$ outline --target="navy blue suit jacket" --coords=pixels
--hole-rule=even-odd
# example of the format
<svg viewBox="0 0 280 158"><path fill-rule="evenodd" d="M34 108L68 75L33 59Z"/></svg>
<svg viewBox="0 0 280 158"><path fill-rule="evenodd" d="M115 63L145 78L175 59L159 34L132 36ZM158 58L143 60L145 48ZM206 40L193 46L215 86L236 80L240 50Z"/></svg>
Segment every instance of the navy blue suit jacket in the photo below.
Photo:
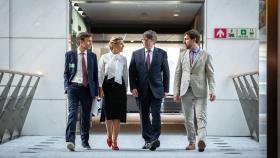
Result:
<svg viewBox="0 0 280 158"><path fill-rule="evenodd" d="M136 88L139 94L139 97L145 97L147 93L148 89L149 86L155 98L163 98L164 96L164 92L169 92L169 69L167 57L167 52L159 48L155 47L153 53L152 62L151 62L149 70L147 68L145 64L145 50L144 48L137 50L133 52L129 68L129 73L130 89L132 90Z"/></svg>
<svg viewBox="0 0 280 158"><path fill-rule="evenodd" d="M92 97L98 96L98 71L97 60L96 56L93 52L89 51L87 51L87 75L90 91ZM67 89L75 75L77 71L77 61L78 57L77 50L72 50L65 53L65 61L64 80L64 86L66 93L67 91Z"/></svg>

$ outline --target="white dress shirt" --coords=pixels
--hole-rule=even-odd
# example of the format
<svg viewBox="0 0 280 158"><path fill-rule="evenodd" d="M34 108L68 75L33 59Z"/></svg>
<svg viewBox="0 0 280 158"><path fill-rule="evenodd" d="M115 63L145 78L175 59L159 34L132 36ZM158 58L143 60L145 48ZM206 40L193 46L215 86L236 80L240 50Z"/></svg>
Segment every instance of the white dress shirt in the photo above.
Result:
<svg viewBox="0 0 280 158"><path fill-rule="evenodd" d="M81 54L82 52L79 50L79 47L77 50L77 71L71 82L80 83L82 84L83 83L82 80L83 82L82 71L82 54ZM85 62L87 68L87 50L86 50L83 52L84 54Z"/></svg>
<svg viewBox="0 0 280 158"><path fill-rule="evenodd" d="M113 54L112 51L101 56L98 66L98 73L99 87L103 87L102 86L105 76L109 76L108 77L107 79L116 78L114 79L116 83L122 84L122 77L124 80L126 88L128 84L127 63L127 59L123 55L117 54Z"/></svg>

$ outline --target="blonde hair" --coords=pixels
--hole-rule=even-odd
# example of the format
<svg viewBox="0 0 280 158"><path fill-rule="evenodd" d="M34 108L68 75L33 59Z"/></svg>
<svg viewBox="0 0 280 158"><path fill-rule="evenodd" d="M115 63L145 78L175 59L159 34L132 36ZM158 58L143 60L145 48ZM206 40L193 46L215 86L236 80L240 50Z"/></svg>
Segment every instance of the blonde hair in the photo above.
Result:
<svg viewBox="0 0 280 158"><path fill-rule="evenodd" d="M118 42L123 40L123 38L121 37L112 37L109 42L108 47L109 45L110 50L112 50L114 45L118 43Z"/></svg>

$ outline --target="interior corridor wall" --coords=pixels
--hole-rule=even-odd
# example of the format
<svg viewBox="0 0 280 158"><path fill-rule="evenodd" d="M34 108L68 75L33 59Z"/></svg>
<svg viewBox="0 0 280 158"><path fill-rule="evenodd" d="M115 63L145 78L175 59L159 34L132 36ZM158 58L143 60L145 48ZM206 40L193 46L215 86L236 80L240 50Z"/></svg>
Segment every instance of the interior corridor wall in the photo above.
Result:
<svg viewBox="0 0 280 158"><path fill-rule="evenodd" d="M65 131L66 117L66 104L63 86L63 79L64 57L67 45L68 11L68 0L50 0L46 1L30 0L0 0L0 15L5 15L0 17L1 24L0 35L0 68L31 72L41 71L44 75L40 82L26 120L23 130L23 135L64 135ZM213 38L213 31L215 27L227 27L232 28L247 27L258 28L258 0L240 0L229 1L227 0L206 0L205 4L206 6L205 17L206 49L213 55L217 84L217 101L213 103L208 103L208 135L216 135L249 136L249 131L234 86L230 77L232 74L258 70L258 39L254 40L218 40Z"/></svg>
<svg viewBox="0 0 280 158"><path fill-rule="evenodd" d="M207 51L212 54L214 61L216 81L216 87L217 101L213 103L208 103L208 135L226 135L245 136L250 135L246 121L232 80L230 76L236 74L255 71L258 70L258 59L259 55L258 51L259 47L259 39L249 40L222 40L214 38L214 28L256 28L258 31L258 19L259 11L258 13L259 1L257 0L231 0L233 1L225 0L206 0L206 21Z"/></svg>
<svg viewBox="0 0 280 158"><path fill-rule="evenodd" d="M64 56L66 49L67 41L68 15L67 17L68 4L68 0L50 0L46 1L30 0L0 0L0 19L1 23L0 36L0 69L8 69L26 72L35 73L39 71L44 75L40 81L23 128L22 135L64 135L66 121L65 98L63 88L63 78Z"/></svg>
<svg viewBox="0 0 280 158"><path fill-rule="evenodd" d="M1 0L0 3L0 19L1 23L0 32L0 69L9 69L9 63L10 65L9 58L10 58L9 49L10 37L9 39L10 30L10 26L9 28L10 23L9 14L10 16L9 7L9 0Z"/></svg>

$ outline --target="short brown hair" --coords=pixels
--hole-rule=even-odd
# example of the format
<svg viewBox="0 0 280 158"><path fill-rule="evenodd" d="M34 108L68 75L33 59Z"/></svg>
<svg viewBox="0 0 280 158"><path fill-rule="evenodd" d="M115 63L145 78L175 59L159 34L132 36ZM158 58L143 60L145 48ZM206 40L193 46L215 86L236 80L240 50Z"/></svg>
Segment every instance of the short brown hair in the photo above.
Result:
<svg viewBox="0 0 280 158"><path fill-rule="evenodd" d="M200 42L200 34L197 30L193 29L190 30L184 33L184 37L186 35L190 36L188 37L193 40L194 38L197 44L198 43Z"/></svg>
<svg viewBox="0 0 280 158"><path fill-rule="evenodd" d="M108 45L109 45L110 50L114 49L113 48L113 45L118 43L118 42L123 40L123 38L121 37L112 37L110 40Z"/></svg>
<svg viewBox="0 0 280 158"><path fill-rule="evenodd" d="M92 37L93 36L89 33L85 32L81 32L77 35L76 39L77 43L77 45L80 45L80 40L82 40L82 41L86 38Z"/></svg>

